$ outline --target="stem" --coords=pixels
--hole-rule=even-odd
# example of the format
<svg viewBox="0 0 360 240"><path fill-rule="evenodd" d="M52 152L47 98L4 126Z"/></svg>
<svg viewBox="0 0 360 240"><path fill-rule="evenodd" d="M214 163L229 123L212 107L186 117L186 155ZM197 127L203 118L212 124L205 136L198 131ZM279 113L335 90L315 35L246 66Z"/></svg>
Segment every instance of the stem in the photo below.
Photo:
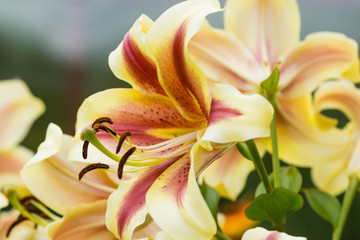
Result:
<svg viewBox="0 0 360 240"><path fill-rule="evenodd" d="M276 125L276 103L274 97L273 97L270 99L269 100L272 105L274 109L274 113L271 125L270 131L271 133L272 154L272 155L273 177L274 175L274 186L275 188L280 186L280 164L278 152L277 130Z"/></svg>
<svg viewBox="0 0 360 240"><path fill-rule="evenodd" d="M218 232L215 234L216 239L219 240L232 240L230 238L225 235L225 234L220 231L216 231Z"/></svg>
<svg viewBox="0 0 360 240"><path fill-rule="evenodd" d="M339 218L337 225L333 234L333 240L340 240L350 209L356 193L357 192L357 188L359 184L359 181L356 176L350 177L350 181L349 186L345 194Z"/></svg>
<svg viewBox="0 0 360 240"><path fill-rule="evenodd" d="M266 190L266 192L271 192L272 188L270 184L269 178L266 170L259 153L258 151L255 143L254 140L249 140L245 142L248 147L251 154L252 159L255 167L263 183Z"/></svg>

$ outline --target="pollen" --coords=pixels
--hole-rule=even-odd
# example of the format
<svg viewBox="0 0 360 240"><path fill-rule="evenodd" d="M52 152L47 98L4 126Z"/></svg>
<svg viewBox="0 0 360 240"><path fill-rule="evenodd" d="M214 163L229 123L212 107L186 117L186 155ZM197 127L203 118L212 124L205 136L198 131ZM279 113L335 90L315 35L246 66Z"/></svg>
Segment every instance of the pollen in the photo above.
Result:
<svg viewBox="0 0 360 240"><path fill-rule="evenodd" d="M122 157L119 163L118 170L118 178L121 179L123 174L123 169L126 162L129 157L135 152L136 148L137 147L133 147L129 149Z"/></svg>
<svg viewBox="0 0 360 240"><path fill-rule="evenodd" d="M95 164L91 164L82 169L79 174L79 182L82 179L85 174L93 170L98 169L109 169L109 165L101 163L93 163Z"/></svg>
<svg viewBox="0 0 360 240"><path fill-rule="evenodd" d="M95 125L98 124L106 123L113 124L113 122L111 118L107 117L102 117L98 118L93 122L92 127L94 128Z"/></svg>
<svg viewBox="0 0 360 240"><path fill-rule="evenodd" d="M123 133L120 137L119 142L116 149L116 154L118 154L119 153L124 142L127 137L131 136L131 133L127 131Z"/></svg>

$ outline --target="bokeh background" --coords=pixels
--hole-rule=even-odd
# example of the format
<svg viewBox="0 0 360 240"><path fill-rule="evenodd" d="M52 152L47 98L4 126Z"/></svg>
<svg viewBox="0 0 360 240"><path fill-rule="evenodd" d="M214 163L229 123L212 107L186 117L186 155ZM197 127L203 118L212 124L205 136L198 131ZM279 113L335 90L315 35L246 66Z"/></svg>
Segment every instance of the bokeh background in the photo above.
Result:
<svg viewBox="0 0 360 240"><path fill-rule="evenodd" d="M21 78L28 84L34 95L42 99L46 104L47 109L45 114L37 120L28 136L22 144L34 150L44 139L46 127L51 121L61 126L65 133L74 134L74 126L76 118L76 112L84 98L96 92L110 88L129 86L114 77L108 66L107 59L110 52L117 47L125 34L140 15L144 13L154 20L165 10L179 1L170 0L18 0L0 0L0 79ZM309 33L317 31L334 31L343 33L359 42L360 38L360 0L299 0L299 4L302 18L302 38ZM311 211L306 202L304 208L288 218L287 230L290 234L307 236L309 240L331 239L331 226ZM360 221L360 197L358 193L354 202L344 233L344 239L360 239L360 229L357 225ZM214 14L208 18L213 25L221 28L223 24L221 14ZM249 177L246 191L253 189L260 180L253 172ZM309 170L302 169L305 187L312 186L309 178Z"/></svg>

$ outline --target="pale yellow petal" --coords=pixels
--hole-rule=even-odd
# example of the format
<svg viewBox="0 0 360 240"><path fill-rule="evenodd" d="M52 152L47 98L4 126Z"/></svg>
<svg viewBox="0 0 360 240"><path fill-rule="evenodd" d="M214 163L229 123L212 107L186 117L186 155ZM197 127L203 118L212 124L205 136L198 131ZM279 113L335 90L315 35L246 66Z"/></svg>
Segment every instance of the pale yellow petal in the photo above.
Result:
<svg viewBox="0 0 360 240"><path fill-rule="evenodd" d="M214 162L208 167L204 171L200 177L204 181L209 185L215 188L219 192L222 197L228 198L234 201L241 192L245 186L248 175L254 168L253 162L244 158L239 152L235 145L232 149L227 152L221 157Z"/></svg>
<svg viewBox="0 0 360 240"><path fill-rule="evenodd" d="M0 150L5 150L15 146L25 137L34 121L44 112L45 108L44 103L39 99L33 96L24 82L20 80L4 80L0 82L0 126L1 124L0 133Z"/></svg>
<svg viewBox="0 0 360 240"><path fill-rule="evenodd" d="M67 240L71 239L82 240L114 240L116 239L111 232L107 229L105 224L106 200L102 200L89 204L81 205L74 208L69 209L61 220L56 221L52 223L47 226L48 233L52 240Z"/></svg>
<svg viewBox="0 0 360 240"><path fill-rule="evenodd" d="M260 64L263 64L269 72L278 60L280 55L293 47L299 41L300 35L300 18L298 6L295 0L227 0L226 9L224 15L225 29L236 36L240 40L250 49Z"/></svg>

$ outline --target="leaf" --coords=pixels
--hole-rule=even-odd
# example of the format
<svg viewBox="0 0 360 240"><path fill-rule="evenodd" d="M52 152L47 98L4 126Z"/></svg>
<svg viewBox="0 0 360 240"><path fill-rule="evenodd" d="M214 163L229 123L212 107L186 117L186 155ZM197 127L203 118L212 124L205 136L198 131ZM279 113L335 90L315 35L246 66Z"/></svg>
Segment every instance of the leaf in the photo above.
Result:
<svg viewBox="0 0 360 240"><path fill-rule="evenodd" d="M302 184L302 177L299 171L296 167L292 166L287 166L289 167L281 167L279 173L280 183L280 187L281 187L285 188L294 192L299 192L300 189ZM257 188L255 193L255 197L261 194L266 192L264 188L263 183L260 183ZM269 176L270 183L273 188L274 184L274 179L273 174L272 172Z"/></svg>
<svg viewBox="0 0 360 240"><path fill-rule="evenodd" d="M338 199L335 197L325 192L312 188L308 188L310 189L304 189L304 192L307 199L310 205L315 212L327 221L331 223L334 228L337 224L340 213L341 205Z"/></svg>
<svg viewBox="0 0 360 240"><path fill-rule="evenodd" d="M226 236L222 231L218 223L217 217L218 211L218 206L220 198L220 195L217 190L208 185L207 185L205 181L203 181L203 182L200 186L200 190L203 197L209 208L216 223L217 227L217 231L215 235L218 240L232 240Z"/></svg>
<svg viewBox="0 0 360 240"><path fill-rule="evenodd" d="M265 80L261 83L261 87L267 92L268 96L274 95L276 93L279 81L279 78L280 74L276 64L273 70L272 74Z"/></svg>
<svg viewBox="0 0 360 240"><path fill-rule="evenodd" d="M284 224L286 217L290 214L299 210L303 205L303 201L302 197L298 194L292 191L280 187L275 189L271 192L262 194L258 196L254 200L245 211L246 216L251 220L260 221L267 221L271 222L275 226L280 226Z"/></svg>
<svg viewBox="0 0 360 240"><path fill-rule="evenodd" d="M236 146L241 154L242 154L242 156L249 160L252 160L253 158L248 147L245 143L239 142L237 142Z"/></svg>
<svg viewBox="0 0 360 240"><path fill-rule="evenodd" d="M200 190L202 195L210 210L216 222L217 222L217 218L218 206L220 198L220 195L217 190L206 184L204 180L203 182L200 186Z"/></svg>

